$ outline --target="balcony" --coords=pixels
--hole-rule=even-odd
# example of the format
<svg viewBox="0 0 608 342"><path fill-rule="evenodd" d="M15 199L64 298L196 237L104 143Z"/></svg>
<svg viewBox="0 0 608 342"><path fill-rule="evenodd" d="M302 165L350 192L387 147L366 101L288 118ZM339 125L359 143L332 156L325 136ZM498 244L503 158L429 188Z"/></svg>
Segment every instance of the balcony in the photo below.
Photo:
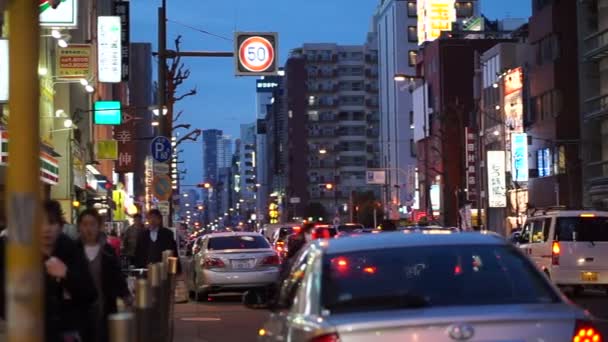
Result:
<svg viewBox="0 0 608 342"><path fill-rule="evenodd" d="M589 120L597 119L605 117L608 113L608 94L604 94L599 96L593 97L586 100L583 106L584 114L584 119Z"/></svg>
<svg viewBox="0 0 608 342"><path fill-rule="evenodd" d="M590 60L598 60L608 56L608 29L604 29L603 31L599 31L589 36L584 39L584 44L585 50L584 55L585 59Z"/></svg>
<svg viewBox="0 0 608 342"><path fill-rule="evenodd" d="M595 198L595 196L605 198L608 193L608 159L603 161L599 161L588 163L585 168L585 174L586 182L588 187L589 195Z"/></svg>
<svg viewBox="0 0 608 342"><path fill-rule="evenodd" d="M377 94L379 91L379 89L377 85L367 85L366 88L366 92L374 94Z"/></svg>

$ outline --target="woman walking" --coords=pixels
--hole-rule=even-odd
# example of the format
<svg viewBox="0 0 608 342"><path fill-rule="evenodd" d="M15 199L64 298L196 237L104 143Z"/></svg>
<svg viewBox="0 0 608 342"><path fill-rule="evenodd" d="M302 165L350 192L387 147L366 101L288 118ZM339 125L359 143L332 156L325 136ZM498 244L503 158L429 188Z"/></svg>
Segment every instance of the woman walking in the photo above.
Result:
<svg viewBox="0 0 608 342"><path fill-rule="evenodd" d="M98 296L95 305L90 310L84 338L85 342L108 342L108 329L107 320L109 315L117 312L117 299L122 298L126 303L130 303L131 299L126 280L121 270L120 262L115 253L114 248L107 243L102 232L103 221L101 217L95 209L87 209L78 216L78 225L80 236L80 247L88 262L88 266Z"/></svg>

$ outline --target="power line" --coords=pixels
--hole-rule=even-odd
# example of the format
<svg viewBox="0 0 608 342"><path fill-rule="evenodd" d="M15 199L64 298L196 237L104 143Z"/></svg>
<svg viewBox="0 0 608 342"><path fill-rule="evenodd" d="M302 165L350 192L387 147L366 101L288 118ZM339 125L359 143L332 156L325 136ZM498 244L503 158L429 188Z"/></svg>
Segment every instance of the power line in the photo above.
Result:
<svg viewBox="0 0 608 342"><path fill-rule="evenodd" d="M232 38L228 38L228 37L212 33L208 31L198 28L192 26L187 24L176 21L169 19L168 20L168 21L185 27L198 32L201 33L205 34L218 38L228 41L232 42L233 40Z"/></svg>

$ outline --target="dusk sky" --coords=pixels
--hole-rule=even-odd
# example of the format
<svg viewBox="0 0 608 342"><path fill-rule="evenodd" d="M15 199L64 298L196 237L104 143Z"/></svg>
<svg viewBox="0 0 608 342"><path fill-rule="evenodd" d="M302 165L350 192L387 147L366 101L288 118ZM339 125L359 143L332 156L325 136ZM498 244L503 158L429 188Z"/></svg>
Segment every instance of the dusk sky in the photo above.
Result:
<svg viewBox="0 0 608 342"><path fill-rule="evenodd" d="M379 0L308 0L304 1L282 0L264 0L260 1L232 0L211 1L205 0L168 0L168 47L173 48L173 41L177 35L183 35L182 51L233 51L232 37L235 31L276 31L279 35L279 56L282 66L290 50L305 43L327 42L343 44L362 44L370 27L371 18ZM238 138L240 123L252 123L255 119L255 77L234 77L234 61L230 58L189 58L183 60L192 72L191 78L181 88L182 92L196 86L198 90L198 96L188 98L178 104L176 110L184 109L181 121L202 129L218 128L234 138ZM157 10L160 0L133 0L132 5L131 41L136 42L152 42L155 50L157 35ZM491 19L510 17L519 18L529 18L531 9L530 0L482 0L482 13ZM202 166L201 143L185 145L182 157L188 159L190 165L201 165L199 169L188 169L185 185L201 182ZM224 37L219 38L187 28L183 24Z"/></svg>

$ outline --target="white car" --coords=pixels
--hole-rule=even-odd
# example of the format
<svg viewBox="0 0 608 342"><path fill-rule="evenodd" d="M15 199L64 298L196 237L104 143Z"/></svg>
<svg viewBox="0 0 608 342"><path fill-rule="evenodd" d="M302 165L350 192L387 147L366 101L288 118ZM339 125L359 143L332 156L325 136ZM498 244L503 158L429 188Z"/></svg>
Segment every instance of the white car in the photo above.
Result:
<svg viewBox="0 0 608 342"><path fill-rule="evenodd" d="M206 235L200 242L200 249L193 259L193 265L189 283L189 291L198 299L206 299L208 294L223 292L232 292L265 287L276 282L278 278L281 261L276 251L272 248L267 240L260 233L240 232L232 232L230 233L219 233Z"/></svg>
<svg viewBox="0 0 608 342"><path fill-rule="evenodd" d="M253 308L269 303L270 318L258 332L260 341L355 342L372 341L393 342L426 341L491 341L518 342L531 341L570 342L599 341L603 339L588 314L568 301L534 266L519 250L497 235L481 233L441 234L405 234L401 232L368 234L353 238L316 240L296 256L288 277L283 281L277 299L268 302L260 293L247 292L244 297L244 304Z"/></svg>
<svg viewBox="0 0 608 342"><path fill-rule="evenodd" d="M516 241L523 252L529 256L538 267L542 271L557 285L561 287L572 287L576 293L586 287L599 287L608 290L608 212L596 211L549 210L547 211L540 211L528 218L519 236Z"/></svg>

